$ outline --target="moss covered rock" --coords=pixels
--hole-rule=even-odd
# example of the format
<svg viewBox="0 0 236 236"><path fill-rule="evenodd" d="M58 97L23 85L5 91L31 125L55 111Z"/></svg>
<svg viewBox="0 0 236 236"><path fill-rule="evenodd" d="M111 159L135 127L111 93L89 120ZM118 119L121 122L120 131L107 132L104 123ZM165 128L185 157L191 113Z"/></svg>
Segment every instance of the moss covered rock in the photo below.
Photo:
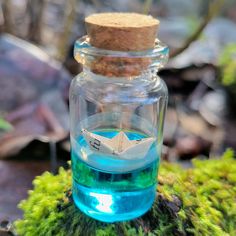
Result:
<svg viewBox="0 0 236 236"><path fill-rule="evenodd" d="M204 160L193 160L194 167L186 170L174 164L162 163L158 180L159 180L158 193L157 198L151 210L141 217L135 220L121 223L109 224L96 221L86 216L77 209L74 205L71 196L71 170L60 169L59 174L55 176L47 172L38 177L34 181L34 190L29 192L29 196L27 200L22 201L19 206L24 212L24 218L15 222L15 227L18 234L26 236L54 236L91 235L104 236L123 235L127 236L142 235L202 235L213 236L236 235L236 162L233 151L229 150L220 159Z"/></svg>

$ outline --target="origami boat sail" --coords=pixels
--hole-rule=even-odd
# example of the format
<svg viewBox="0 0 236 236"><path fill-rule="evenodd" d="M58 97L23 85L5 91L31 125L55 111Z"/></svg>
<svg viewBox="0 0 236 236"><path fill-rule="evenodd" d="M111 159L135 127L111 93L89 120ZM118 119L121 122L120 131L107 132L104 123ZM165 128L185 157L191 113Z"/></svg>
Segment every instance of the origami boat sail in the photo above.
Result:
<svg viewBox="0 0 236 236"><path fill-rule="evenodd" d="M126 159L133 159L142 158L146 155L150 148L153 143L156 139L151 137L152 138L145 138L137 140L129 140L127 136L123 131L119 132L116 136L110 139L103 136L92 133L86 130L87 129L82 129L81 132L85 139L91 150L103 154L111 155L117 158Z"/></svg>

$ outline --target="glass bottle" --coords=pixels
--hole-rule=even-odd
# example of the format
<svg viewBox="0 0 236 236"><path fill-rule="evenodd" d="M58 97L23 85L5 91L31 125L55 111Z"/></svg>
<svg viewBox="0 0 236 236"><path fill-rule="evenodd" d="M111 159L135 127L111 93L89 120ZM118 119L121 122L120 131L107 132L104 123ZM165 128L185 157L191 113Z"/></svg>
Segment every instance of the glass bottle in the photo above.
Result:
<svg viewBox="0 0 236 236"><path fill-rule="evenodd" d="M123 52L100 49L90 45L88 36L85 36L75 42L74 54L77 61L83 64L83 72L73 79L70 89L71 150L73 181L73 198L76 205L82 212L98 220L106 222L124 221L135 218L145 213L152 205L155 198L157 183L157 175L160 162L161 149L163 137L163 125L168 95L166 85L157 74L158 69L164 66L168 59L168 47L157 40L153 49L140 52Z"/></svg>

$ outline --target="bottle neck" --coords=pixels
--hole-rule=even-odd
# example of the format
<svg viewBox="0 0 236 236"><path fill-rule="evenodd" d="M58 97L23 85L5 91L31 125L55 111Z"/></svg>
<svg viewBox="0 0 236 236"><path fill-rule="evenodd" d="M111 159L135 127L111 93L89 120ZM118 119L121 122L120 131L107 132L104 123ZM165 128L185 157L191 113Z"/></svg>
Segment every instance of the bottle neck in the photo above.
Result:
<svg viewBox="0 0 236 236"><path fill-rule="evenodd" d="M157 75L157 68L149 68L143 71L142 72L142 73L138 75L120 76L107 76L96 73L93 71L88 67L83 67L83 72L86 76L85 75L86 80L93 81L95 82L93 83L111 84L115 84L124 86L134 86L138 85L145 86L149 86L153 83L157 83L155 82L160 79Z"/></svg>
<svg viewBox="0 0 236 236"><path fill-rule="evenodd" d="M100 57L97 58L89 64L90 69L93 73L98 74L109 77L125 77L129 78L134 77L140 77L141 74L146 74L150 72L151 68L155 68L152 65L152 61L150 58L142 57L123 57L117 56L116 57L115 52L113 56L108 55L104 55Z"/></svg>
<svg viewBox="0 0 236 236"><path fill-rule="evenodd" d="M91 46L89 42L89 38L86 36L76 41L75 45L74 54L76 60L83 65L85 71L90 71L94 74L99 75L106 77L111 77L112 79L116 77L121 78L126 78L126 80L132 80L136 81L145 77L150 78L149 74L156 74L158 70L164 66L168 60L168 56L169 50L167 46L163 44L157 39L156 40L154 48L144 51L114 51L98 48Z"/></svg>

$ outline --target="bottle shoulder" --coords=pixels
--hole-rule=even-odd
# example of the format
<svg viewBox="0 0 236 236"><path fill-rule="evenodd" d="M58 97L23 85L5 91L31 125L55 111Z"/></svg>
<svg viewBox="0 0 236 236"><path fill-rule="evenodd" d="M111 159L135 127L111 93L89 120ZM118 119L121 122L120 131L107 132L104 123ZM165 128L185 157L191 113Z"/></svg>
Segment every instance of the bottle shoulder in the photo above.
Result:
<svg viewBox="0 0 236 236"><path fill-rule="evenodd" d="M154 76L151 78L142 78L136 81L129 81L127 77L126 80L118 78L91 77L91 76L83 72L78 75L72 80L70 89L70 93L73 93L73 96L84 96L93 100L95 99L103 100L109 102L132 102L137 101L144 102L145 99L158 99L161 97L167 98L168 94L167 86L163 80L158 76Z"/></svg>

